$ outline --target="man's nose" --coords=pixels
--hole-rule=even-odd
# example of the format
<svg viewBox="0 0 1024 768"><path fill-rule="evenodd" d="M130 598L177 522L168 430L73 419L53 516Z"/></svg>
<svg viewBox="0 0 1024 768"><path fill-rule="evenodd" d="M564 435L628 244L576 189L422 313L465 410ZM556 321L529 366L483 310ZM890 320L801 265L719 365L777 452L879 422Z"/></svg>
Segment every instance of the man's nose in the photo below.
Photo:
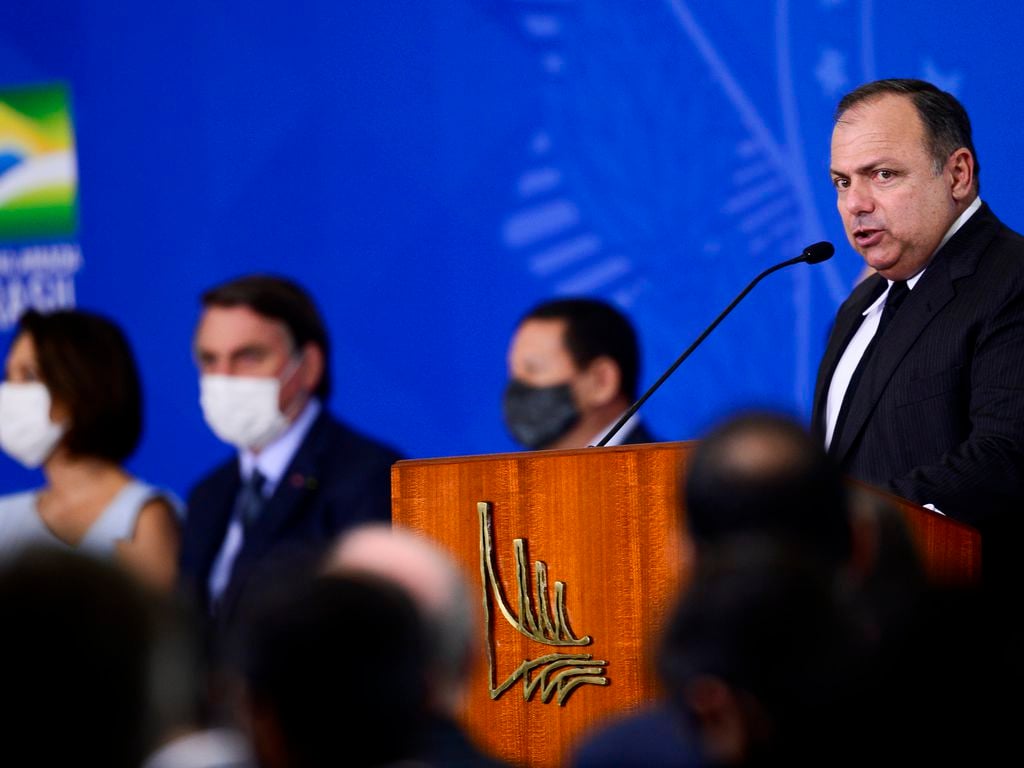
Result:
<svg viewBox="0 0 1024 768"><path fill-rule="evenodd" d="M848 213L856 215L873 211L874 205L874 200L870 189L867 184L853 180L845 190L842 199L842 203Z"/></svg>

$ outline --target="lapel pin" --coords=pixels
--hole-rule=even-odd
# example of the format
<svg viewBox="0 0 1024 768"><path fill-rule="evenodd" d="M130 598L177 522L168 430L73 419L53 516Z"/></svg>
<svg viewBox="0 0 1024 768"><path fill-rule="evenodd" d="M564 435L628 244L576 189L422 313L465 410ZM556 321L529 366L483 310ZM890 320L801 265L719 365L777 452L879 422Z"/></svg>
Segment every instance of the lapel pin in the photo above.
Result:
<svg viewBox="0 0 1024 768"><path fill-rule="evenodd" d="M316 490L318 483L315 477L308 477L296 472L291 475L289 479L290 484L296 489L300 489L304 488L308 490Z"/></svg>

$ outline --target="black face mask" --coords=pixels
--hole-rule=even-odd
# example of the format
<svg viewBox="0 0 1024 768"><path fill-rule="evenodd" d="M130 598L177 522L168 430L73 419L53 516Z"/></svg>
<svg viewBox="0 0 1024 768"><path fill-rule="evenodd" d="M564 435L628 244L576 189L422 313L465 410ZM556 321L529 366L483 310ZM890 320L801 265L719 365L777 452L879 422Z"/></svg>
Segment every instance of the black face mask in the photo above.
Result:
<svg viewBox="0 0 1024 768"><path fill-rule="evenodd" d="M517 380L511 380L504 394L503 409L505 422L514 439L522 445L530 449L538 449L547 446L563 435L579 421L580 415L572 396L570 385L564 384L545 387L534 387Z"/></svg>

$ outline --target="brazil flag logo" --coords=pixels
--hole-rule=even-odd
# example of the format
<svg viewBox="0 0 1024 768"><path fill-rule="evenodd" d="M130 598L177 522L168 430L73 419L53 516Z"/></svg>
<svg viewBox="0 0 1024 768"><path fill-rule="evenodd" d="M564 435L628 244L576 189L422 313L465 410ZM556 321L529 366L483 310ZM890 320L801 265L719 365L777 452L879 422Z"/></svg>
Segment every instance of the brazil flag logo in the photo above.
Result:
<svg viewBox="0 0 1024 768"><path fill-rule="evenodd" d="M74 234L77 226L77 174L72 122L66 89L63 85L50 84L41 86L0 89L0 242L18 240L60 238Z"/></svg>

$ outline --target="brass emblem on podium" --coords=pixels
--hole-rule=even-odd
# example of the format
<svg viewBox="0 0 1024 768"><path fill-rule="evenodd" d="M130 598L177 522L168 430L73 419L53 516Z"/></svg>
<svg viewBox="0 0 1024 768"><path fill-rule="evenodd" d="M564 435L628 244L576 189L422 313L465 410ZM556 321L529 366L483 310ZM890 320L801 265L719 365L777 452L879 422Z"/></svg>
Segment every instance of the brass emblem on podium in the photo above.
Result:
<svg viewBox="0 0 1024 768"><path fill-rule="evenodd" d="M490 502L477 502L480 531L480 559L488 668L488 680L491 699L496 699L522 679L524 700L529 701L539 687L541 700L546 704L554 696L561 707L573 690L582 685L608 685L608 680L604 675L607 661L594 659L592 654L554 652L532 659L526 659L498 686L494 639L492 635L492 600L500 614L516 631L530 639L548 646L563 647L579 647L591 645L591 636L578 637L572 632L565 606L565 582L554 581L554 606L550 604L547 565L541 561L534 562L534 590L530 584L530 574L524 538L513 539L517 600L517 610L513 611L505 595L498 573L497 560L493 546L493 527Z"/></svg>

